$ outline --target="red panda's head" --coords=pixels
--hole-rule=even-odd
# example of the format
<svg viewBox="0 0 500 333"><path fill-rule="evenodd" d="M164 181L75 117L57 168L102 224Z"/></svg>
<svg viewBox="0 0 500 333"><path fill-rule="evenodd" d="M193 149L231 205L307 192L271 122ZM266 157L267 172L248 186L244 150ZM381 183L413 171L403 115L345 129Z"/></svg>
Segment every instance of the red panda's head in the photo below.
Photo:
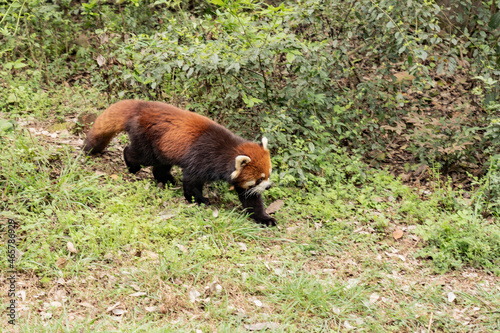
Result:
<svg viewBox="0 0 500 333"><path fill-rule="evenodd" d="M268 139L263 136L261 144L249 142L238 146L238 155L235 159L235 169L231 176L232 183L239 187L248 190L252 193L260 193L270 187L269 177L272 170L269 150L267 148Z"/></svg>

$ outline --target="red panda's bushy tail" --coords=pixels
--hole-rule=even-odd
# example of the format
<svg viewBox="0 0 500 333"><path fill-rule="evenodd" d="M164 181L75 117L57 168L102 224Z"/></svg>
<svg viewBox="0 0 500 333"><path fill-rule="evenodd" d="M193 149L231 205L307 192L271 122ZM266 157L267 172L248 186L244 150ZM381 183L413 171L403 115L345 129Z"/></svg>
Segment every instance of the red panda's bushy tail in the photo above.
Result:
<svg viewBox="0 0 500 333"><path fill-rule="evenodd" d="M87 134L83 147L84 151L90 154L94 154L102 152L113 138L117 134L125 130L125 127L129 119L138 112L138 101L129 100L125 100L113 104L100 115L98 116L91 129Z"/></svg>

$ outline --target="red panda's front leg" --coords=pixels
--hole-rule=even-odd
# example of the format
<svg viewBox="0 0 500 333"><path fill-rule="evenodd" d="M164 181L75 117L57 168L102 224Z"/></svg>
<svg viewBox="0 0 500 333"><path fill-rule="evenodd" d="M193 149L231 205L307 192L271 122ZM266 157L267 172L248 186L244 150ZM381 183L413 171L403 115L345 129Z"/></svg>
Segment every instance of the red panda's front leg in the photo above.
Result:
<svg viewBox="0 0 500 333"><path fill-rule="evenodd" d="M244 208L249 212L251 217L258 223L268 226L276 226L277 222L275 218L272 217L266 213L265 208L262 197L260 193L251 193L244 189L238 187L234 187Z"/></svg>

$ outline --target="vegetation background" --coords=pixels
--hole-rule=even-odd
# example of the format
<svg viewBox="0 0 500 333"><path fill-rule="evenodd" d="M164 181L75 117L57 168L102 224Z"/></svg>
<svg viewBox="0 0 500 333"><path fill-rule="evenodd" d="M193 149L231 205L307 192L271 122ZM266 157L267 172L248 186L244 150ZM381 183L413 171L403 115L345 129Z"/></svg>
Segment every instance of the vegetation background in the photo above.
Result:
<svg viewBox="0 0 500 333"><path fill-rule="evenodd" d="M1 328L25 332L141 331L178 332L224 332L265 330L280 332L366 331L423 332L489 332L500 329L500 117L500 0L459 0L343 0L252 1L248 0L91 0L0 0L0 257ZM152 183L148 169L135 176L126 174L121 155L128 138L121 134L101 157L87 158L81 154L82 137L95 117L110 104L126 97L164 101L208 116L246 138L257 140L266 134L272 147L275 185L265 196L280 225L270 230L251 223L237 205L237 196L223 184L212 184L206 190L214 203L211 208L186 205L179 187L159 188ZM6 273L10 264L16 265L17 326L9 325L6 308L10 301ZM15 261L8 262L7 218L17 221Z"/></svg>

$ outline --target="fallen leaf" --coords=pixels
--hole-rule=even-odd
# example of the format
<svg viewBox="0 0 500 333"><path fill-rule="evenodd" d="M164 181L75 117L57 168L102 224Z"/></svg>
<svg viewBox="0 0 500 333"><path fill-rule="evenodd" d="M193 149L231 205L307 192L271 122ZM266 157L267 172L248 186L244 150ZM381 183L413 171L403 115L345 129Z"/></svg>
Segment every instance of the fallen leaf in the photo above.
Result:
<svg viewBox="0 0 500 333"><path fill-rule="evenodd" d="M196 290L193 289L189 291L189 299L191 303L194 303L201 294Z"/></svg>
<svg viewBox="0 0 500 333"><path fill-rule="evenodd" d="M118 302L113 305L107 308L106 312L109 312L113 310L118 307L121 303L122 302Z"/></svg>
<svg viewBox="0 0 500 333"><path fill-rule="evenodd" d="M216 282L212 282L208 287L211 293L220 293L222 290L222 286Z"/></svg>
<svg viewBox="0 0 500 333"><path fill-rule="evenodd" d="M351 325L350 325L348 321L344 321L344 327L349 330L356 329L356 327L355 327Z"/></svg>
<svg viewBox="0 0 500 333"><path fill-rule="evenodd" d="M43 296L47 294L46 293L42 291L42 292L38 294L33 296L34 298L38 298Z"/></svg>
<svg viewBox="0 0 500 333"><path fill-rule="evenodd" d="M351 289L356 286L358 285L359 281L359 279L352 278L348 280L344 288L347 289Z"/></svg>
<svg viewBox="0 0 500 333"><path fill-rule="evenodd" d="M270 322L260 322L262 323L257 323L249 325L244 325L245 328L250 331L257 331L269 329L275 329L279 328L279 324L278 323Z"/></svg>
<svg viewBox="0 0 500 333"><path fill-rule="evenodd" d="M48 312L41 311L40 314L43 319L48 319L52 317L52 314L50 313L46 313Z"/></svg>
<svg viewBox="0 0 500 333"><path fill-rule="evenodd" d="M70 253L76 253L74 254L78 253L78 252L73 243L71 242L67 242L67 247L68 251L72 252Z"/></svg>
<svg viewBox="0 0 500 333"><path fill-rule="evenodd" d="M399 239L403 237L404 233L401 229L397 229L393 232L393 236L395 240Z"/></svg>
<svg viewBox="0 0 500 333"><path fill-rule="evenodd" d="M447 296L448 302L452 303L456 298L456 296L453 292L449 292Z"/></svg>
<svg viewBox="0 0 500 333"><path fill-rule="evenodd" d="M118 180L119 178L119 176L115 174L111 174L113 175L110 175L110 178L114 180Z"/></svg>
<svg viewBox="0 0 500 333"><path fill-rule="evenodd" d="M164 214L160 215L160 218L164 220L167 220L172 218L175 217L175 214Z"/></svg>
<svg viewBox="0 0 500 333"><path fill-rule="evenodd" d="M62 257L61 257L57 259L55 263L57 267L61 268L65 266L68 260L66 258Z"/></svg>
<svg viewBox="0 0 500 333"><path fill-rule="evenodd" d="M237 242L236 244L238 245L241 251L247 251L247 247L246 244L241 242Z"/></svg>
<svg viewBox="0 0 500 333"><path fill-rule="evenodd" d="M427 169L428 169L428 166L425 164L421 164L414 173L418 176L422 173Z"/></svg>
<svg viewBox="0 0 500 333"><path fill-rule="evenodd" d="M216 218L219 216L219 211L216 209L214 209L212 213L213 217Z"/></svg>
<svg viewBox="0 0 500 333"><path fill-rule="evenodd" d="M259 300L255 299L254 301L253 299L253 303L258 307L262 307L263 305L263 303Z"/></svg>
<svg viewBox="0 0 500 333"><path fill-rule="evenodd" d="M268 214L272 214L280 210L283 205L284 205L284 201L280 199L279 199L270 204L266 210L267 215Z"/></svg>
<svg viewBox="0 0 500 333"><path fill-rule="evenodd" d="M21 298L22 301L25 301L26 296L26 292L25 290L21 290L15 293L16 297Z"/></svg>
<svg viewBox="0 0 500 333"><path fill-rule="evenodd" d="M369 302L369 303L373 304L378 301L378 300L380 297L377 293L373 293L370 295Z"/></svg>
<svg viewBox="0 0 500 333"><path fill-rule="evenodd" d="M184 246L180 244L176 244L176 247L181 251L184 253L187 253L188 251L185 246Z"/></svg>
<svg viewBox="0 0 500 333"><path fill-rule="evenodd" d="M397 254L393 253L389 253L385 251L385 254L390 257L396 257L403 261L406 261L406 258L402 255Z"/></svg>
<svg viewBox="0 0 500 333"><path fill-rule="evenodd" d="M154 306L148 307L146 305L145 310L148 312L154 312L158 311L158 307L156 306Z"/></svg>
<svg viewBox="0 0 500 333"><path fill-rule="evenodd" d="M408 173L402 173L400 176L402 181L405 182L409 181L411 177L412 176Z"/></svg>
<svg viewBox="0 0 500 333"><path fill-rule="evenodd" d="M145 250L141 252L141 257L146 257L150 259L156 260L159 259L159 255L156 253L151 251Z"/></svg>
<svg viewBox="0 0 500 333"><path fill-rule="evenodd" d="M411 75L408 71L404 71L396 73L394 75L396 78L396 83L400 83L404 81L411 81L415 79L415 76Z"/></svg>
<svg viewBox="0 0 500 333"><path fill-rule="evenodd" d="M131 294L128 296L132 297L136 297L143 296L147 294L146 292L138 292Z"/></svg>
<svg viewBox="0 0 500 333"><path fill-rule="evenodd" d="M116 308L118 309L113 309L112 312L114 315L121 316L126 313L127 313L127 310L121 309L120 309Z"/></svg>
<svg viewBox="0 0 500 333"><path fill-rule="evenodd" d="M89 303L87 302L83 302L79 304L84 307L90 308L94 307Z"/></svg>
<svg viewBox="0 0 500 333"><path fill-rule="evenodd" d="M56 308L63 306L62 305L62 303L55 301L51 302L50 301L50 306Z"/></svg>
<svg viewBox="0 0 500 333"><path fill-rule="evenodd" d="M270 271L272 271L272 270L268 262L266 261L264 261L264 264L266 268Z"/></svg>
<svg viewBox="0 0 500 333"><path fill-rule="evenodd" d="M100 67L101 67L106 64L106 58L105 60L104 56L100 55L98 55L96 59L97 62Z"/></svg>

